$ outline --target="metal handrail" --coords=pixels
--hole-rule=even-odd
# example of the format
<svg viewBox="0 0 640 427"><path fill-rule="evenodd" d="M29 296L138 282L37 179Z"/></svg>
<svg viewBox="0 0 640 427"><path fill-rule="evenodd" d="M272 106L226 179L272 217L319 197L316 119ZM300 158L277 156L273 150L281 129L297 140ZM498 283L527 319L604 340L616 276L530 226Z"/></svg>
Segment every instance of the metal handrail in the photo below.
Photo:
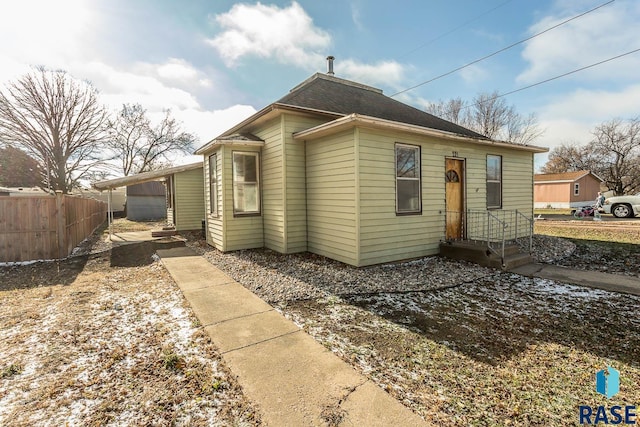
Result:
<svg viewBox="0 0 640 427"><path fill-rule="evenodd" d="M497 255L500 256L501 260L504 260L505 241L505 234L508 224L500 219L490 211L486 211L487 215L488 231L489 231L488 235L487 244L488 249ZM492 246L493 235L491 227L495 222L498 228L496 235L496 237L501 237L497 240L499 251Z"/></svg>
<svg viewBox="0 0 640 427"><path fill-rule="evenodd" d="M486 245L487 249L498 256L504 261L505 245L509 242L513 242L524 248L527 246L530 254L532 252L533 234L533 226L534 220L518 210L505 210L483 211L470 209L465 212L464 231L464 235L467 240L480 242ZM522 238L527 238L528 244L522 245Z"/></svg>
<svg viewBox="0 0 640 427"><path fill-rule="evenodd" d="M517 210L516 211L516 235L515 239L518 244L522 247L519 242L518 237L518 218L520 217L524 218L525 224L528 224L527 234L522 237L528 237L528 251L530 255L533 251L533 240L534 222L534 218L528 216Z"/></svg>

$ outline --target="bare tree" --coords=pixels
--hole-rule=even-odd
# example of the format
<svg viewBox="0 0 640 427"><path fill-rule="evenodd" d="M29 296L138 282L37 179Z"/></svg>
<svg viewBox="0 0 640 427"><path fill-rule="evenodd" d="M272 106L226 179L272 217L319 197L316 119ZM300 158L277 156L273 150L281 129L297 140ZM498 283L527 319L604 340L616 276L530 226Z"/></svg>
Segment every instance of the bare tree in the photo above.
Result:
<svg viewBox="0 0 640 427"><path fill-rule="evenodd" d="M426 109L427 112L454 123L462 125L464 121L465 102L460 98L455 98L445 101L441 100L436 103L429 104Z"/></svg>
<svg viewBox="0 0 640 427"><path fill-rule="evenodd" d="M21 148L35 159L46 176L47 185L52 189L68 193L99 160L98 156L104 137L103 126L106 119L106 112L98 101L97 92L89 83L76 80L63 71L50 71L40 66L15 81L7 84L4 91L0 91L0 136L7 144Z"/></svg>
<svg viewBox="0 0 640 427"><path fill-rule="evenodd" d="M597 174L597 170L600 164L600 160L592 151L588 145L580 146L576 143L571 144L567 143L554 148L550 153L547 161L540 171L547 174L571 172L583 170L590 170Z"/></svg>
<svg viewBox="0 0 640 427"><path fill-rule="evenodd" d="M608 189L613 191L617 195L640 191L640 119L636 118L625 121L616 119L598 125L592 133L595 137L590 142L582 146L575 144L566 144L553 149L546 164L542 168L542 173L558 173L582 170L590 170L603 179Z"/></svg>
<svg viewBox="0 0 640 427"><path fill-rule="evenodd" d="M593 132L594 138L590 143L591 149L600 159L600 165L598 169L608 188L618 194L638 191L640 187L640 117L625 121L616 119L598 125Z"/></svg>
<svg viewBox="0 0 640 427"><path fill-rule="evenodd" d="M114 159L120 159L122 171L125 176L133 174L158 169L172 164L171 154L188 153L192 151L195 138L192 134L182 131L180 123L172 117L170 110L165 110L163 119L154 127L151 123L144 108L138 104L124 104L115 120L110 121L108 125L109 133L109 140L108 145L114 153Z"/></svg>
<svg viewBox="0 0 640 427"><path fill-rule="evenodd" d="M544 132L538 128L536 114L524 116L517 112L514 106L507 105L505 100L499 96L498 91L491 93L479 93L469 105L460 98L443 101L429 105L426 110L430 113L475 131L495 140L502 140L519 144L529 144L535 141Z"/></svg>

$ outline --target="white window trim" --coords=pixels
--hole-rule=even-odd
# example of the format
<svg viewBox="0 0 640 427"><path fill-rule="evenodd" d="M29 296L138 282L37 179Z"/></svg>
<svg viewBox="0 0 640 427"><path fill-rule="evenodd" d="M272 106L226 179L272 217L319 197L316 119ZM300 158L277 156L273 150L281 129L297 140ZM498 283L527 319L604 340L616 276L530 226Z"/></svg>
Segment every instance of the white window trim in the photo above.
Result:
<svg viewBox="0 0 640 427"><path fill-rule="evenodd" d="M574 183L574 191L573 189L574 196L578 196L580 193L580 184L578 183Z"/></svg>
<svg viewBox="0 0 640 427"><path fill-rule="evenodd" d="M503 156L497 155L487 154L486 161L487 175L486 179L487 203L487 209L501 209L503 205ZM490 157L498 158L500 162L500 179L498 180L493 179L489 179L488 174L488 165ZM488 204L489 183L499 183L499 204L494 206Z"/></svg>
<svg viewBox="0 0 640 427"><path fill-rule="evenodd" d="M233 199L233 210L234 216L252 216L261 215L261 193L260 170L260 157L259 152L232 151L232 177ZM237 183L235 178L236 174L235 167L235 155L252 156L256 158L256 182L244 182L241 184L255 184L257 189L256 197L257 211L236 211L236 199L235 201L236 187Z"/></svg>
<svg viewBox="0 0 640 427"><path fill-rule="evenodd" d="M209 165L209 196L210 200L209 211L210 215L217 217L218 215L218 188L217 153L213 153L208 157Z"/></svg>
<svg viewBox="0 0 640 427"><path fill-rule="evenodd" d="M395 193L396 215L413 215L422 213L422 205L421 194L422 190L421 167L421 146L398 143L396 143L394 147L394 158L395 180L395 187L396 195ZM398 197L399 193L398 188L398 181L418 181L418 202L417 209L413 210L400 210L398 206ZM402 177L398 177L398 167L397 160L398 148L413 149L411 150L417 151L416 160L416 168L418 172L418 177L414 178Z"/></svg>

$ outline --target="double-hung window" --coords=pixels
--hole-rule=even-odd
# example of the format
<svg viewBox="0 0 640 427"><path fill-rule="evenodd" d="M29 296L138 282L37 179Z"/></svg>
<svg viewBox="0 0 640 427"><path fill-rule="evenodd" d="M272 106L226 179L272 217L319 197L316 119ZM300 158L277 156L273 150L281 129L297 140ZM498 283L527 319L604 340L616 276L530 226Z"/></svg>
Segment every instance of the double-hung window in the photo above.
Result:
<svg viewBox="0 0 640 427"><path fill-rule="evenodd" d="M488 209L502 208L502 156L496 155L487 155L486 176L486 203Z"/></svg>
<svg viewBox="0 0 640 427"><path fill-rule="evenodd" d="M580 184L578 183L574 183L574 195L577 196L580 194Z"/></svg>
<svg viewBox="0 0 640 427"><path fill-rule="evenodd" d="M213 154L209 156L209 166L210 206L210 211L211 215L216 216L218 215L218 185L217 162L217 154Z"/></svg>
<svg viewBox="0 0 640 427"><path fill-rule="evenodd" d="M401 144L395 144L395 151L396 175L396 214L413 214L421 212L421 182L420 159L420 147L416 146Z"/></svg>
<svg viewBox="0 0 640 427"><path fill-rule="evenodd" d="M234 214L260 214L259 164L259 154L254 152L233 152L233 200Z"/></svg>

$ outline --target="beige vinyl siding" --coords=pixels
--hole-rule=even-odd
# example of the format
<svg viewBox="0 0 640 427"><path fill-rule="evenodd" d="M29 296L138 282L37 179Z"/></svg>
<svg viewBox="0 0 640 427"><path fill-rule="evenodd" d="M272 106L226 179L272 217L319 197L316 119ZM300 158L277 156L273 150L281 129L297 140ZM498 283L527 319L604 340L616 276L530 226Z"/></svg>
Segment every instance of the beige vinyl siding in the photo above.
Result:
<svg viewBox="0 0 640 427"><path fill-rule="evenodd" d="M285 217L286 226L285 231L285 253L292 253L307 251L307 225L306 192L305 149L305 144L301 141L294 141L292 135L296 132L316 126L326 121L293 114L285 114L284 118L283 131L285 146L284 169L286 173L284 180L286 206Z"/></svg>
<svg viewBox="0 0 640 427"><path fill-rule="evenodd" d="M224 251L230 251L243 249L260 248L265 247L264 242L263 219L262 213L259 215L234 215L233 208L232 152L260 152L260 147L240 146L233 146L231 147L225 147L223 158L222 175L223 199L224 237Z"/></svg>
<svg viewBox="0 0 640 427"><path fill-rule="evenodd" d="M444 239L445 223L445 157L455 157L465 160L465 189L467 209L486 210L486 162L487 148L479 145L453 142L414 135L371 130L363 128L359 132L359 178L360 184L359 259L357 265L362 266L435 254L439 253L439 242ZM397 216L395 212L395 143L421 146L422 177L421 182L422 204L422 215ZM503 155L503 209L519 209L530 216L532 212L532 172L533 162L531 153L505 149L489 150L489 154Z"/></svg>
<svg viewBox="0 0 640 427"><path fill-rule="evenodd" d="M444 227L444 218L436 212L444 209L444 156L441 165L437 165L438 157L423 138L403 136L360 128L359 139L360 204L360 257L358 265L362 266L438 253L438 243ZM422 214L396 215L396 191L395 146L396 142L421 147L421 182Z"/></svg>
<svg viewBox="0 0 640 427"><path fill-rule="evenodd" d="M205 213L203 169L199 168L192 170L178 173L173 176L174 180L175 197L175 226L177 231L190 230L201 230L201 222L205 217Z"/></svg>
<svg viewBox="0 0 640 427"><path fill-rule="evenodd" d="M356 197L355 153L354 133L352 130L306 143L307 205L307 245L309 251L321 255L357 266Z"/></svg>
<svg viewBox="0 0 640 427"><path fill-rule="evenodd" d="M221 251L225 251L224 228L224 202L222 196L222 179L220 172L222 169L223 158L226 147L223 146L214 151L207 153L204 157L204 168L203 172L204 178L204 187L203 191L205 199L204 209L206 210L207 231L207 235L206 239L208 244ZM217 154L216 159L218 174L218 182L219 180L217 199L218 215L211 215L211 204L209 193L210 184L209 163L209 156L214 153Z"/></svg>
<svg viewBox="0 0 640 427"><path fill-rule="evenodd" d="M264 246L279 252L285 252L284 223L283 167L282 156L283 151L282 136L282 118L278 118L268 122L252 133L265 141L261 156L261 175L262 219L264 226Z"/></svg>
<svg viewBox="0 0 640 427"><path fill-rule="evenodd" d="M502 184L503 192L503 210L517 210L530 217L533 215L533 162L532 158L533 154L521 151L503 150L496 153L503 155L503 180Z"/></svg>

